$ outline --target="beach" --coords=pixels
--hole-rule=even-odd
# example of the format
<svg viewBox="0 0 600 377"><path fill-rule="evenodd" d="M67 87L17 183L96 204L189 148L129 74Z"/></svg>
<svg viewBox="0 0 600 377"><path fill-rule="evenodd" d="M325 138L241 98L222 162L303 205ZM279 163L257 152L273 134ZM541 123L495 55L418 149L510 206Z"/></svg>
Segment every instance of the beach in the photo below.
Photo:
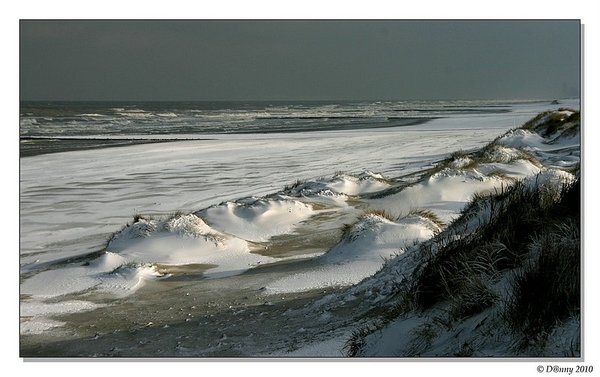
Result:
<svg viewBox="0 0 600 377"><path fill-rule="evenodd" d="M369 313L386 303L388 286L375 287L372 279L389 260L400 259L413 246L430 239L455 220L475 193L491 192L516 179L526 179L547 171L568 171L579 163L580 138L569 139L556 151L547 149L543 141L521 133L507 139L507 145L531 148L553 156L540 166L519 158L494 163L470 172L467 160L456 158L446 170L423 176L456 152L474 152L544 111L580 107L576 99L554 104L550 101L510 104L498 111L482 111L441 116L426 113L427 121L402 126L284 132L188 134L174 134L166 141L109 148L84 149L22 157L20 169L21 189L20 327L22 356L29 357L289 357L346 357L349 338L357 328L369 322Z"/></svg>

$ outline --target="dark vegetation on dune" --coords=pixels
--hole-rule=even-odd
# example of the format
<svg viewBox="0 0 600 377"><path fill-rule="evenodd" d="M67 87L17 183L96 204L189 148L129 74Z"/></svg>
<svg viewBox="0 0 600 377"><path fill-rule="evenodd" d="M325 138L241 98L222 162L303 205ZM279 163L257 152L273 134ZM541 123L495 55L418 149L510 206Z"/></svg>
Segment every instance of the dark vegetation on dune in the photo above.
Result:
<svg viewBox="0 0 600 377"><path fill-rule="evenodd" d="M580 333L570 334L558 343L553 335L563 324L575 322L581 329L581 182L579 166L572 172L577 179L556 185L516 180L490 194L476 194L462 211L459 217L430 240L414 246L409 252L418 253L420 261L409 276L399 276L395 296L390 300L391 304L370 323L356 330L345 348L350 356L366 356L367 338L394 322L422 318L409 334L399 335L397 356L449 356L453 357L494 356L549 356L580 357ZM579 135L580 115L576 110L566 116L562 109L557 112L544 112L525 124L522 129L537 133L551 144L561 138ZM455 158L471 158L473 167L476 160L480 161L497 145L495 141L479 151L470 154L460 151L439 165L445 166ZM462 338L452 352L440 355L433 350L450 333ZM508 344L511 355L491 355L482 350L501 343ZM470 334L461 333L470 319L475 324Z"/></svg>

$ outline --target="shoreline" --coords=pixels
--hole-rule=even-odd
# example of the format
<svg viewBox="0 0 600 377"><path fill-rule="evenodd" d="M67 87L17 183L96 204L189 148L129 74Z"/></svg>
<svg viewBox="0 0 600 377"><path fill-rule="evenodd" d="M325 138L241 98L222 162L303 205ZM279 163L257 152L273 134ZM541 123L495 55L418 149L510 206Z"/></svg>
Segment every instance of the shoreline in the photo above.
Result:
<svg viewBox="0 0 600 377"><path fill-rule="evenodd" d="M30 157L56 153L85 150L130 146L135 145L181 141L177 139L121 139L99 138L71 138L49 137L22 137L20 140L19 157Z"/></svg>
<svg viewBox="0 0 600 377"><path fill-rule="evenodd" d="M176 141L202 140L215 140L211 137L202 137L203 134L187 135L169 134L161 138L159 134L154 137L140 136L134 138L130 135L123 137L72 136L66 137L56 136L20 136L20 157L28 157L54 153L93 149L116 147ZM443 117L422 117L416 118L404 117L388 118L388 122L393 120L394 124L377 124L337 125L330 125L323 127L306 129L298 127L293 128L277 127L269 129L256 130L252 129L229 132L214 133L210 135L263 135L309 133L315 133L337 131L349 131L353 132L363 130L383 129L407 127L421 125Z"/></svg>

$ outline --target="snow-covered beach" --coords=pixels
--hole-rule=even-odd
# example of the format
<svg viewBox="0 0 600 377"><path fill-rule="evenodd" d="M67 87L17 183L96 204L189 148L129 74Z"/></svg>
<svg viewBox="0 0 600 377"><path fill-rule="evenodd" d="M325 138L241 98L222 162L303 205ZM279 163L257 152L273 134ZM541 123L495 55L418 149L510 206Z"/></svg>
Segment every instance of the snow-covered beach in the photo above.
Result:
<svg viewBox="0 0 600 377"><path fill-rule="evenodd" d="M26 356L233 357L344 357L348 341L356 329L369 321L365 314L382 303L394 282L383 278L371 279L391 259L396 267L408 248L431 238L454 220L475 193L492 192L516 180L540 176L552 181L573 180L570 170L580 164L580 134L550 145L538 134L519 131L505 134L544 111L565 108L579 110L579 100L565 100L556 105L546 101L511 104L510 111L446 116L411 126L287 133L203 135L203 140L188 140L48 154L21 158L21 276L20 333ZM501 135L504 148L496 149L492 161L471 169L468 152L480 149ZM463 152L434 174L422 176L457 151ZM523 150L535 152L539 163L534 163L518 154ZM370 345L373 355L384 354L389 350ZM385 335L380 344L389 348ZM496 349L497 356L509 356Z"/></svg>

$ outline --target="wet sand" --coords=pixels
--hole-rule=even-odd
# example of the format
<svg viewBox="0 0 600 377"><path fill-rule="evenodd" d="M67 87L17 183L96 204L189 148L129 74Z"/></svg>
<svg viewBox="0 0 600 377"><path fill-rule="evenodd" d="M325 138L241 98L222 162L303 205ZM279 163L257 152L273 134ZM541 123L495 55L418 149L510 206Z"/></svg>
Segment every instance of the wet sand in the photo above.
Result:
<svg viewBox="0 0 600 377"><path fill-rule="evenodd" d="M263 287L271 281L315 263L309 259L287 263L258 267L241 275L220 279L207 279L201 276L201 269L188 271L168 279L149 282L134 295L118 300L95 298L95 302L107 305L96 310L55 317L66 324L38 335L21 335L21 358L36 358L124 357L129 358L196 358L233 357L242 358L271 357L293 351L306 344L347 332L347 325L356 325L355 320L369 308L359 308L364 300L354 300L345 304L333 299L318 304L319 299L331 293L342 293L345 288L330 288L301 293L266 295ZM342 353L330 357L343 357Z"/></svg>
<svg viewBox="0 0 600 377"><path fill-rule="evenodd" d="M69 138L21 138L20 143L20 157L27 157L51 153L55 153L71 151L95 149L111 147L116 147L129 146L141 144L160 143L178 141L171 139L113 139Z"/></svg>

